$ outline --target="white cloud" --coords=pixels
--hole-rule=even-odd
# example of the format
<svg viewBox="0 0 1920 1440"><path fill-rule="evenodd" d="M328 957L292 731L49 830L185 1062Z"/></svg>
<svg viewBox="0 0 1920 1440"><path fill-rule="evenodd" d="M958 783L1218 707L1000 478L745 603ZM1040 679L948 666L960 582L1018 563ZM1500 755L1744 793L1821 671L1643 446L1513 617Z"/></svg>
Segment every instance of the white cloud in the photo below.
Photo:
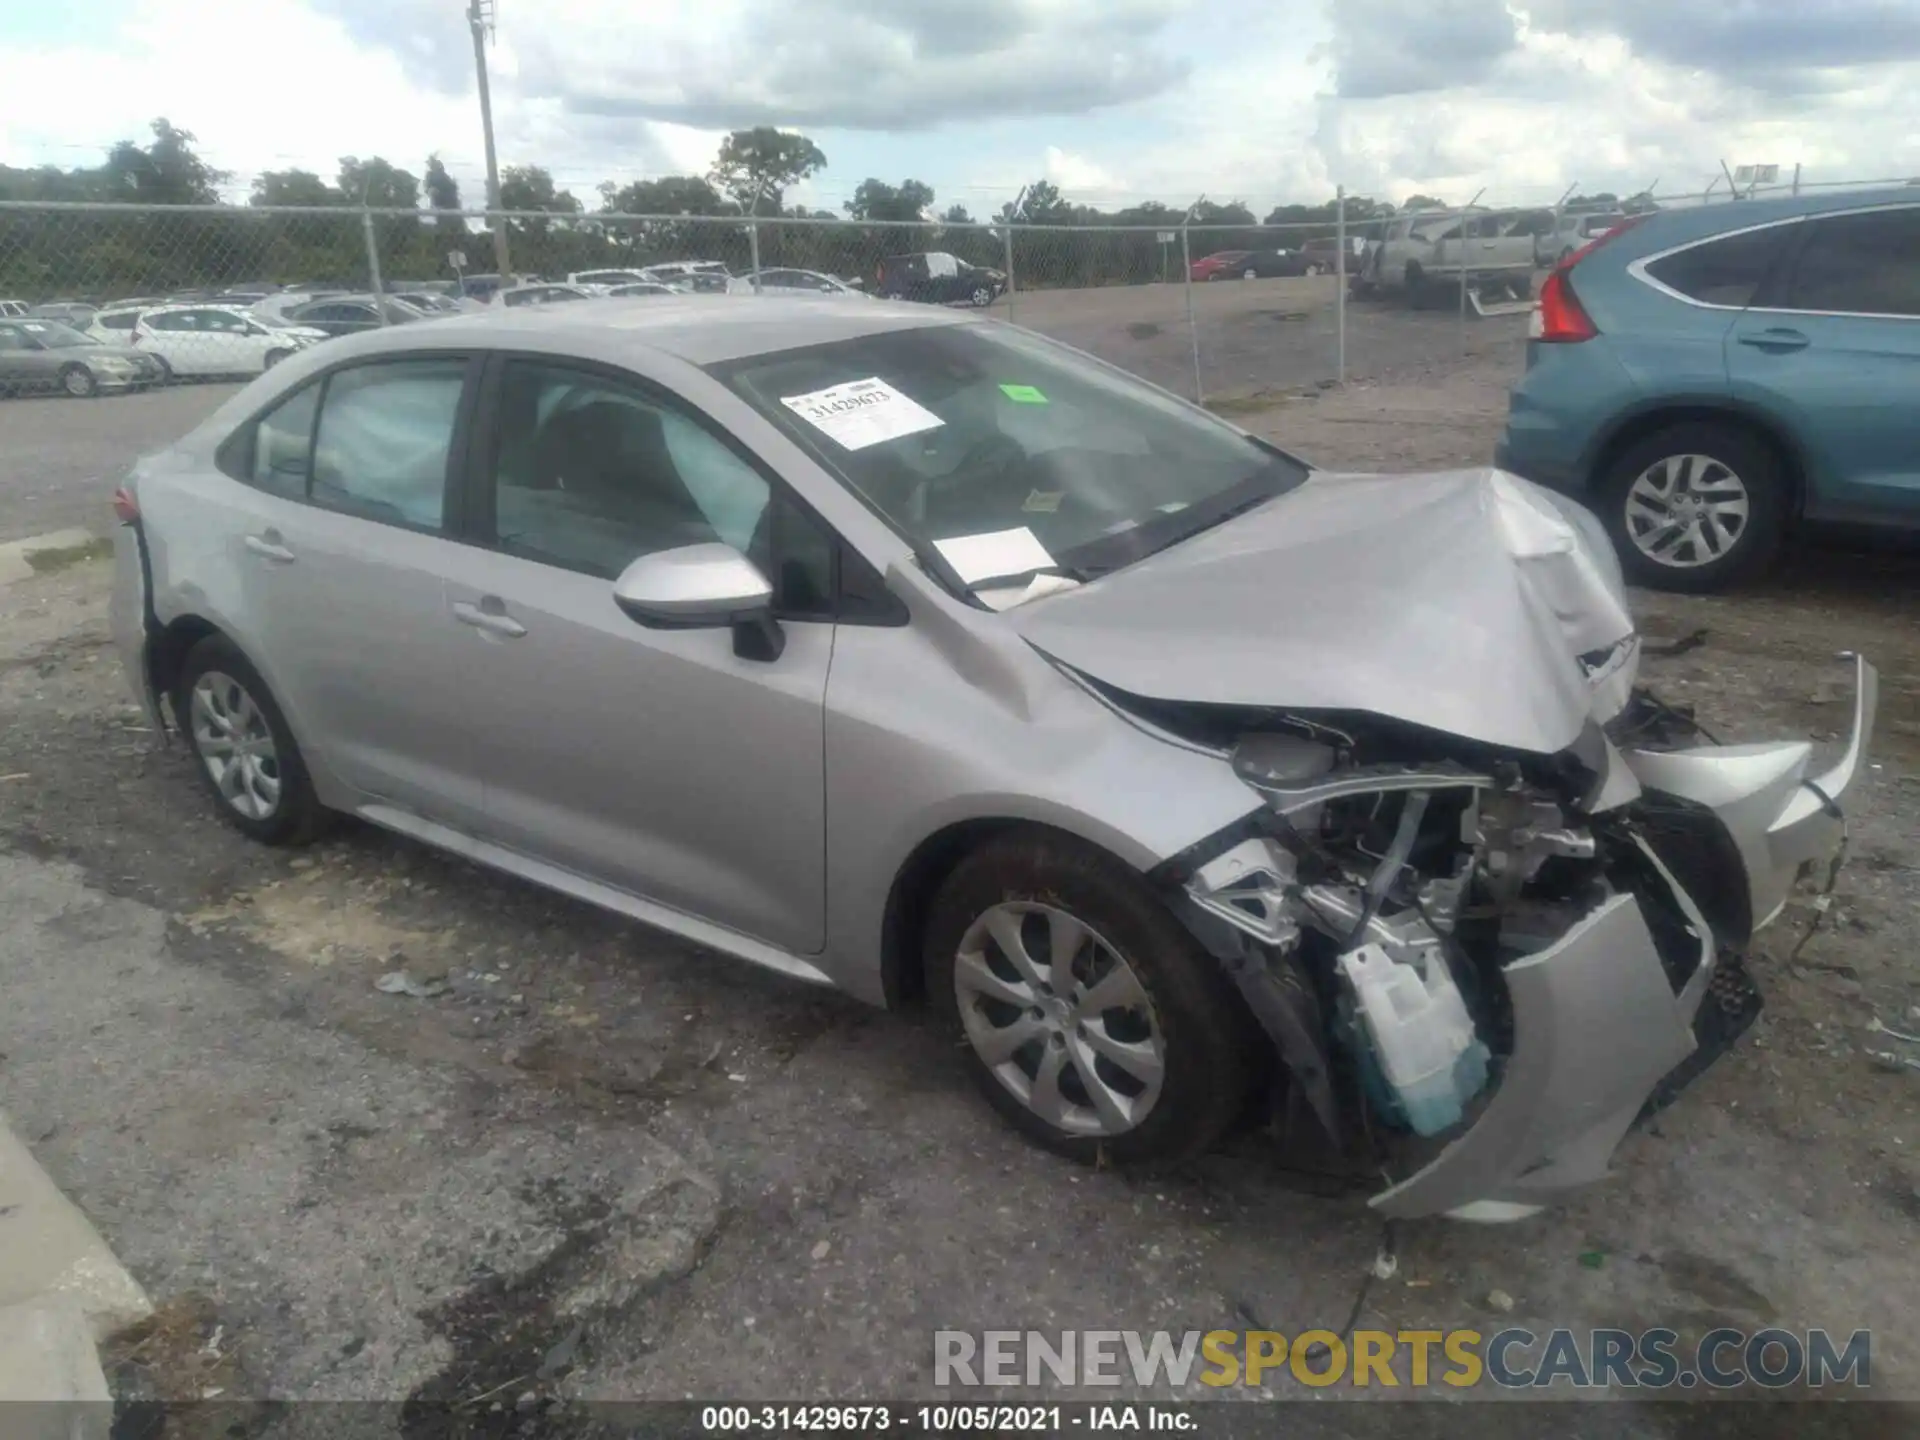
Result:
<svg viewBox="0 0 1920 1440"><path fill-rule="evenodd" d="M1046 179L1059 186L1064 191L1089 203L1096 203L1100 197L1117 195L1131 190L1128 183L1103 166L1080 155L1069 153L1056 146L1047 146L1044 153L1044 174Z"/></svg>
<svg viewBox="0 0 1920 1440"><path fill-rule="evenodd" d="M705 171L726 128L765 121L809 127L835 164L796 197L833 205L869 173L925 179L941 197L985 212L1042 175L1083 203L1243 199L1261 213L1279 200L1321 200L1336 186L1397 201L1416 189L1460 201L1484 186L1488 201L1544 204L1575 180L1585 189L1700 189L1727 162L1805 164L1809 181L1920 172L1920 93L1905 25L1871 29L1905 0L1831 0L1856 30L1825 35L1796 70L1794 49L1752 28L1763 8L1720 0L1662 30L1663 0L1325 0L1318 8L1223 0L923 0L864 15L838 0L649 0L503 0L499 39L491 54L502 163L540 163L589 204L599 181ZM250 0L240 24L232 0L129 0L83 39L36 40L23 6L0 12L0 161L88 165L160 114L196 134L209 161L236 173L237 195L255 172L298 166L331 177L341 156L379 154L416 172L439 151L473 202L483 193L471 52L459 0ZM1473 20L1447 49L1418 40L1437 15ZM1879 57L1863 37L1894 37Z"/></svg>

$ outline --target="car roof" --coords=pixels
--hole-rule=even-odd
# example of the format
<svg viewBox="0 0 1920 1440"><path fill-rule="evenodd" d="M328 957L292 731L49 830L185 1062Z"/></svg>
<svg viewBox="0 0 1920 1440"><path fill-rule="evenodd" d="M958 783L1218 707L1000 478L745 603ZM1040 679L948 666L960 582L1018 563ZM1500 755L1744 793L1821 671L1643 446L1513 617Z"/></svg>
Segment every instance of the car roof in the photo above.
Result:
<svg viewBox="0 0 1920 1440"><path fill-rule="evenodd" d="M624 355L640 349L662 352L694 365L704 365L892 331L985 322L939 307L883 302L851 307L837 301L796 298L772 304L751 295L710 295L626 300L605 297L590 304L522 307L447 317L428 326L376 332L347 341L362 355L392 349L485 347L508 348L528 342L618 364Z"/></svg>
<svg viewBox="0 0 1920 1440"><path fill-rule="evenodd" d="M189 301L171 301L151 305L139 306L111 307L118 309L138 309L150 314L189 310L208 310L221 311L241 316L248 316L252 309L252 304L221 300Z"/></svg>

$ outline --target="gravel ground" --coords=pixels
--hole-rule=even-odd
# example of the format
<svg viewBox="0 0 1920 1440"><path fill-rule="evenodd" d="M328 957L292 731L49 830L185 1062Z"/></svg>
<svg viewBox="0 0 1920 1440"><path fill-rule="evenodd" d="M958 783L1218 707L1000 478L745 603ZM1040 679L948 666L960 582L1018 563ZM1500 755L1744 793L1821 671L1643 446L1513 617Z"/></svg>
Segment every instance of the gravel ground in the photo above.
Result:
<svg viewBox="0 0 1920 1440"><path fill-rule="evenodd" d="M293 1433L313 1411L258 1409L259 1399L476 1400L475 1417L554 1397L903 1398L929 1394L935 1328L1304 1328L1342 1324L1383 1237L1355 1196L1248 1139L1184 1173L1152 1181L1067 1167L1021 1144L969 1091L956 1053L915 1017L879 1015L360 826L300 855L252 848L213 819L180 753L153 749L105 639L105 565L83 562L0 591L0 887L11 921L0 944L0 1091L17 1127L176 1323L114 1355L117 1392L131 1398L223 1392L240 1433ZM1904 1283L1920 1217L1920 1075L1874 1069L1872 1017L1898 1025L1920 1001L1906 943L1920 914L1920 663L1913 561L1822 550L1797 554L1760 590L1712 601L1637 597L1651 635L1708 634L1689 655L1649 662L1649 678L1734 739L1836 735L1845 722L1836 649L1865 649L1883 668L1882 739L1860 801L1834 911L1794 964L1785 957L1812 914L1798 899L1753 960L1770 1006L1746 1043L1621 1152L1618 1178L1566 1208L1514 1227L1402 1226L1396 1275L1367 1291L1362 1327L1620 1325L1873 1328L1876 1392L1920 1398L1920 1302ZM1466 365L1430 361L1240 417L1319 462L1363 470L1474 463L1488 456L1516 358L1509 348ZM77 416L104 472L218 397L211 387L81 405L49 400L0 405L0 434L32 430L48 455ZM1555 1418L1556 1434L1699 1435L1707 1418L1623 1404ZM428 1000L380 993L377 977L398 967L445 982ZM382 1411L389 1433L443 1434L446 1411ZM1847 1407L1847 1433L1911 1433L1912 1418ZM1360 1421L1297 1405L1290 1431L1349 1434ZM79 515L76 461L53 491ZM1781 1433L1822 1429L1797 1408Z"/></svg>

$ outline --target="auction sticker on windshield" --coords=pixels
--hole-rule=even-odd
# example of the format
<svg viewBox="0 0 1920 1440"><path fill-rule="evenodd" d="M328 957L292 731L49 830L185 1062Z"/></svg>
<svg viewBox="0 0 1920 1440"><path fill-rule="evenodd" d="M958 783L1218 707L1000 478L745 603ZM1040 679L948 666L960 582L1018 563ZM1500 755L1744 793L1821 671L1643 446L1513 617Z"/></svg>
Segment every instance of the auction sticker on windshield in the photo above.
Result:
<svg viewBox="0 0 1920 1440"><path fill-rule="evenodd" d="M885 441L941 427L944 423L939 417L875 376L798 396L783 397L781 403L847 450L859 450Z"/></svg>

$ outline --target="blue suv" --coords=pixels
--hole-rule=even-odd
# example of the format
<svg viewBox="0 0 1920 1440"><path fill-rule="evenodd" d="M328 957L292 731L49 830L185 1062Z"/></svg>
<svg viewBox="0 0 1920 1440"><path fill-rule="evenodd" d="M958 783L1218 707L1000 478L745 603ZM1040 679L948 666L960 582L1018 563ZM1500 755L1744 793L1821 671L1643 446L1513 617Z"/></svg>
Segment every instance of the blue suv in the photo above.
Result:
<svg viewBox="0 0 1920 1440"><path fill-rule="evenodd" d="M1722 204L1637 217L1599 239L1554 270L1540 289L1523 378L1515 388L1495 461L1501 468L1580 498L1602 518L1631 577L1658 588L1698 592L1715 590L1759 571L1792 526L1845 525L1920 531L1920 191L1911 189Z"/></svg>

